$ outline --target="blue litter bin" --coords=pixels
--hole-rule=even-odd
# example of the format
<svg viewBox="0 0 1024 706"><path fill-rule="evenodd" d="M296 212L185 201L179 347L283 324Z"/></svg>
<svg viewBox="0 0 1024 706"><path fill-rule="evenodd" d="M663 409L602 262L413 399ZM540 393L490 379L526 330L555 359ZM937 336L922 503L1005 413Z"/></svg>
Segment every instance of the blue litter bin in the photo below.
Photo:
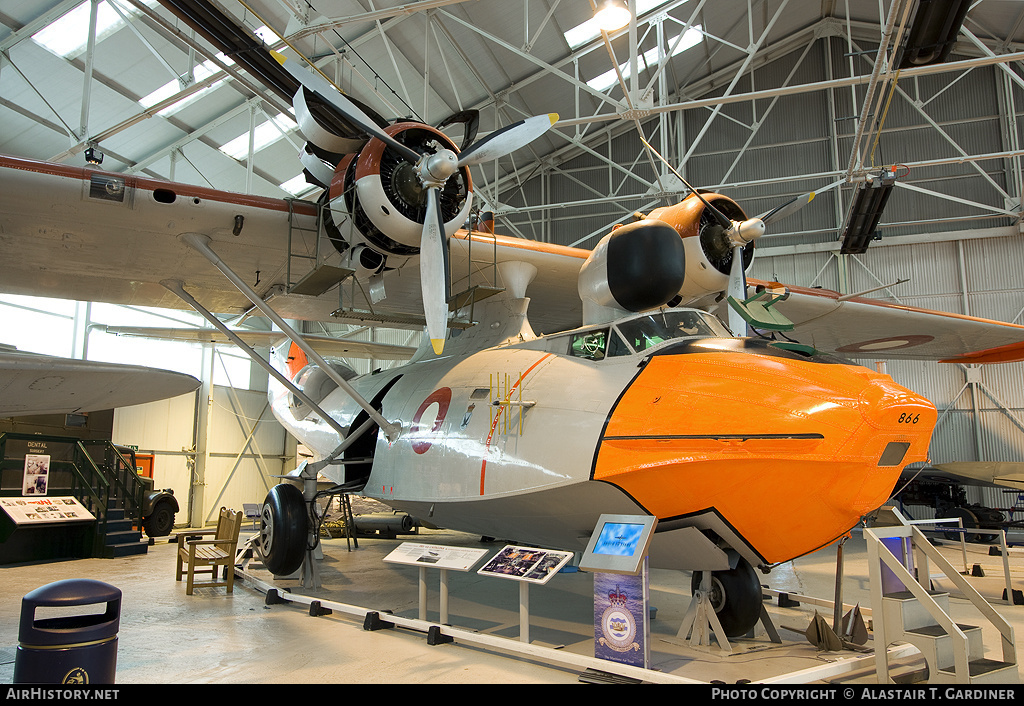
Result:
<svg viewBox="0 0 1024 706"><path fill-rule="evenodd" d="M69 579L42 586L23 597L13 683L72 684L114 684L116 670L117 638L120 616L121 592L118 588L99 581L87 579ZM87 611L86 607L106 604L103 612ZM44 614L57 614L52 617L36 616L39 608L45 608Z"/></svg>

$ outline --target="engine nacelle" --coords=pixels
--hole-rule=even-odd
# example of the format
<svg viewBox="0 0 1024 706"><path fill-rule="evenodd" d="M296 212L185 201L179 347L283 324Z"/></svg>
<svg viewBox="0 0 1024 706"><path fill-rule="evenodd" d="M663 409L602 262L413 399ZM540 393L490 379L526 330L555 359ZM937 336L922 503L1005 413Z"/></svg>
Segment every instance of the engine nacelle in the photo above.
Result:
<svg viewBox="0 0 1024 706"><path fill-rule="evenodd" d="M630 312L637 312L665 305L675 298L683 285L686 274L685 254L682 241L672 226L660 220L647 219L619 227L602 239L582 266L578 282L578 290L584 305L584 325L611 320Z"/></svg>
<svg viewBox="0 0 1024 706"><path fill-rule="evenodd" d="M642 220L616 228L598 244L581 269L578 290L584 305L584 324L590 324L613 320L624 315L666 305L707 307L719 300L728 288L733 252L726 230L698 197L692 196L672 206L656 209ZM731 220L744 222L746 215L736 203L724 196L709 193L702 195ZM743 250L744 269L748 268L754 256L754 246L751 242Z"/></svg>
<svg viewBox="0 0 1024 706"><path fill-rule="evenodd" d="M418 254L427 206L427 192L417 177L415 166L378 139L372 137L356 155L346 155L339 162L327 196L334 224L341 224L346 217L351 219L351 226L366 244L384 256L410 256ZM467 219L470 211L472 186L468 168L463 167L440 188L441 215L446 236L451 236ZM419 152L429 152L434 141L447 148L457 150L453 142L441 131L420 123L397 123L384 128L388 134ZM354 239L339 231L332 234L332 241L341 252L349 247Z"/></svg>
<svg viewBox="0 0 1024 706"><path fill-rule="evenodd" d="M657 218L671 225L681 239L685 251L686 273L683 285L678 292L680 298L678 304L682 306L704 307L713 303L728 287L733 255L732 247L725 235L725 230L696 196L691 196L676 205L656 209L649 214L647 218ZM707 193L702 195L727 217L735 221L745 221L746 216L742 209L732 200L719 194ZM746 271L754 257L754 244L750 243L743 250L743 266Z"/></svg>

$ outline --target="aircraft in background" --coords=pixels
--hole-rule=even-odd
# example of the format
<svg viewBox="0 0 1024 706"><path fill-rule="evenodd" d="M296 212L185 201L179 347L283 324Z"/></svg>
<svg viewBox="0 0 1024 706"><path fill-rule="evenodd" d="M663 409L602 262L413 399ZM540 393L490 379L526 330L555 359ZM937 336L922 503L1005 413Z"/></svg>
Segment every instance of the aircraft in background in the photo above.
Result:
<svg viewBox="0 0 1024 706"><path fill-rule="evenodd" d="M744 635L760 618L761 592L757 573L835 542L889 497L904 466L925 461L937 411L929 401L846 357L1005 362L1024 359L1024 327L744 278L758 236L773 222L811 201L810 194L754 219L724 194L696 193L609 232L592 251L462 230L472 192L465 154L526 140L545 117L459 148L439 128L406 121L388 123L281 62L239 28L220 42L278 79L289 98L314 106L298 124L310 141L339 139L338 149L308 146L302 163L326 189L321 205L234 194L146 178L0 156L0 289L13 293L197 310L231 341L256 354L213 314L264 314L291 340L272 349L270 401L280 422L317 455L302 471L331 479L335 492L359 492L435 525L542 546L582 552L601 513L656 515L651 566L713 574L713 604L727 636ZM406 365L360 376L320 355L285 319L364 322L428 329L428 336ZM315 496L287 483L273 487L264 504L260 543L267 568L283 576L306 564L316 540ZM744 336L747 327L785 332L784 340ZM447 328L443 347L436 345L439 302ZM208 40L213 30L189 20ZM721 320L736 311L731 332Z"/></svg>
<svg viewBox="0 0 1024 706"><path fill-rule="evenodd" d="M0 418L31 415L81 413L136 405L169 398L192 392L199 387L200 381L187 374L141 366L62 358L19 351L2 347L0 351Z"/></svg>
<svg viewBox="0 0 1024 706"><path fill-rule="evenodd" d="M1013 514L1023 512L1024 462L950 462L925 466L918 469L905 471L900 480L894 499L905 505L930 507L938 518L960 518L965 530L990 530L965 533L968 541L991 543L999 539L998 530L1020 529L1023 525L1020 519L1013 519ZM1012 506L995 508L968 501L965 487L999 488ZM959 539L959 532L950 531L945 533L948 539Z"/></svg>

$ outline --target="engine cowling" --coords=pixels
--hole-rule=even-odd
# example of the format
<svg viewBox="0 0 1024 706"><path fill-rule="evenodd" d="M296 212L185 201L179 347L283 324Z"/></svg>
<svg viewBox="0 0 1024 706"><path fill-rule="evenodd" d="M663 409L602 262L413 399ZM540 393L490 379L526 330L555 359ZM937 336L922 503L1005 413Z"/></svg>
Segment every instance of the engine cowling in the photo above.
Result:
<svg viewBox="0 0 1024 706"><path fill-rule="evenodd" d="M588 324L611 320L623 315L667 305L710 306L728 289L733 250L724 229L699 198L692 196L675 205L654 210L643 220L617 227L599 243L581 269L578 288L584 307L584 323ZM728 197L710 193L702 195L730 219L742 222L747 219L741 208ZM749 266L754 256L754 246L751 242L743 251L744 270Z"/></svg>
<svg viewBox="0 0 1024 706"><path fill-rule="evenodd" d="M379 139L371 138L355 156L347 156L339 161L328 195L334 222L339 224L343 216L349 216L356 231L367 244L382 255L409 256L418 254L427 205L426 191L417 177L414 166ZM446 235L450 236L465 222L470 212L472 184L468 168L461 168L440 190L441 214ZM452 141L441 131L420 123L397 123L384 128L388 134L419 152L429 152L434 141L449 149L457 149ZM341 252L353 244L340 233L331 238Z"/></svg>
<svg viewBox="0 0 1024 706"><path fill-rule="evenodd" d="M685 280L686 267L683 243L673 227L664 221L653 219L645 219L615 229L601 240L581 268L577 289L584 304L584 324L612 319L629 312L637 312L665 305L676 297Z"/></svg>
<svg viewBox="0 0 1024 706"><path fill-rule="evenodd" d="M672 206L656 209L649 214L648 218L656 218L668 223L680 237L685 251L686 273L683 285L678 292L680 306L705 306L713 302L727 289L733 256L732 247L725 235L725 230L697 197L692 195ZM733 200L719 194L705 193L703 197L710 202L727 217L735 221L746 221L746 214ZM743 250L743 269L749 268L754 256L754 244L750 243Z"/></svg>

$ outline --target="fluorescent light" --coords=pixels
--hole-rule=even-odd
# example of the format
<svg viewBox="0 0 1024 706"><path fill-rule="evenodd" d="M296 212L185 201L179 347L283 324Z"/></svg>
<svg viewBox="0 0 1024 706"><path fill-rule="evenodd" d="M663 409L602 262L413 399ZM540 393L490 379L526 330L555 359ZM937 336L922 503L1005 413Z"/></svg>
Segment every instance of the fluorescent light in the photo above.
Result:
<svg viewBox="0 0 1024 706"><path fill-rule="evenodd" d="M296 129L297 125L290 117L283 114L279 114L272 119L266 121L254 129L253 136L253 151L255 152L275 142L283 137L283 133ZM232 157L239 160L247 157L249 150L249 133L248 131L221 146L219 150Z"/></svg>
<svg viewBox="0 0 1024 706"><path fill-rule="evenodd" d="M32 39L52 52L67 59L72 59L86 49L88 42L88 32L91 9L91 2L86 0L39 31L32 35ZM96 41L98 42L122 28L125 22L108 2L100 2L97 7ZM141 12L133 6L118 3L117 7L131 19L140 16ZM157 4L157 0L143 0L143 4L151 8Z"/></svg>
<svg viewBox="0 0 1024 706"><path fill-rule="evenodd" d="M70 59L85 50L88 42L91 3L87 0L34 34L32 38L38 43L57 55ZM97 7L97 15L96 36L98 41L121 28L125 24L116 11L104 2ZM129 14L138 14L137 9L133 12L130 8Z"/></svg>
<svg viewBox="0 0 1024 706"><path fill-rule="evenodd" d="M180 92L182 88L179 80L174 78L138 101L143 108L148 108ZM203 95L220 85L221 80L214 84L198 91L162 110L157 114L165 117L174 114L193 102ZM218 66L210 60L194 67L193 75L196 82L202 81L220 70ZM222 54L218 53L217 58L227 65L233 65L234 61Z"/></svg>
<svg viewBox="0 0 1024 706"><path fill-rule="evenodd" d="M682 39L672 52L671 56L675 56L685 50L696 45L701 41L703 34L701 25L694 25L682 35ZM612 69L586 82L590 87L596 90L602 91L615 84L619 80L616 71ZM645 65L655 65L658 60L658 48L656 47L645 52L639 61L641 68ZM618 67L624 78L630 77L630 62L628 61ZM675 44L678 36L665 44L670 47Z"/></svg>
<svg viewBox="0 0 1024 706"><path fill-rule="evenodd" d="M140 105L145 109L170 97L183 90L179 80L173 79L139 100ZM158 115L165 117L172 115L181 110L221 84L221 80L187 97L160 111ZM195 82L201 82L221 69L212 60L208 60L194 67L192 72ZM256 36L269 44L271 40L275 38L272 31L267 26L263 26L253 32ZM218 60L229 66L235 66L234 60L219 51L216 56Z"/></svg>

